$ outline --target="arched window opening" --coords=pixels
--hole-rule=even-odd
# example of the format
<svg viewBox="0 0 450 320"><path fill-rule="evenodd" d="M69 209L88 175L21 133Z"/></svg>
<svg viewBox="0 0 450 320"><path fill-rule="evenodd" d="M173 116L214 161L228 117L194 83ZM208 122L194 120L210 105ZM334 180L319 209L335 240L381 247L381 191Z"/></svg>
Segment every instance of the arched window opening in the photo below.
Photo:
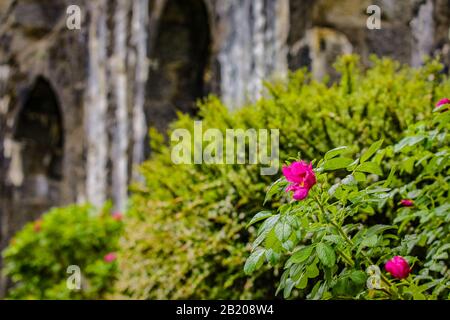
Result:
<svg viewBox="0 0 450 320"><path fill-rule="evenodd" d="M205 79L208 65L210 46L210 31L207 8L202 0L168 0L159 22L157 35L150 54L150 65L148 81L146 91L146 100L145 111L148 125L156 127L160 131L164 132L169 122L175 118L177 111L191 114L195 113L195 101L206 94Z"/></svg>
<svg viewBox="0 0 450 320"><path fill-rule="evenodd" d="M21 183L17 183L13 195L14 225L19 227L28 221L35 218L53 206L59 204L61 183L63 174L62 169L64 140L62 118L57 98L49 82L40 76L35 82L27 97L23 106L18 115L13 138L18 151L13 157L12 165L17 172L15 176L21 176Z"/></svg>

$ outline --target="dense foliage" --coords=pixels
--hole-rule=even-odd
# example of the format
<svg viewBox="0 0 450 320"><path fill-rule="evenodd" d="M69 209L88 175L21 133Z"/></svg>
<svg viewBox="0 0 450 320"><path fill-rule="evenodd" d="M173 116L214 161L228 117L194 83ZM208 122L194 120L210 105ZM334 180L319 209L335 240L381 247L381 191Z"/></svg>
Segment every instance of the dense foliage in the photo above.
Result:
<svg viewBox="0 0 450 320"><path fill-rule="evenodd" d="M280 162L291 161L296 154L309 163L314 160L315 176L306 184L291 186L299 201L291 202L291 194L285 192L287 181L277 176L261 176L260 165L173 164L170 147L161 134L151 131L152 157L141 166L143 181L132 184L130 205L124 224L105 208L99 211L89 206L73 206L52 210L36 222L30 223L14 237L4 254L4 271L14 282L11 298L77 298L204 299L274 298L278 287L286 298L447 298L449 293L448 254L449 246L448 181L448 112L430 114L437 99L450 93L450 81L441 73L441 66L432 60L417 70L387 59L373 59L373 66L363 71L356 56L344 56L335 64L342 77L338 83L315 82L307 71L300 70L290 75L288 81L267 84L266 96L257 103L231 111L213 96L202 103L197 118L181 114L170 130L184 128L193 133L194 120L202 119L203 129L215 128L225 133L227 128L280 129ZM68 290L69 265L79 265L82 275L81 290ZM409 274L405 280L391 279L382 266L389 258L394 274ZM368 279L372 287L381 289L367 290ZM392 261L394 255L403 257Z"/></svg>
<svg viewBox="0 0 450 320"><path fill-rule="evenodd" d="M171 149L160 135L153 133L151 137L153 156L141 167L145 182L132 187L131 205L124 238L121 244L120 274L117 284L118 296L147 299L158 298L272 298L275 293L274 287L267 284L277 282L279 267L269 272L266 267L258 269L248 278L241 269L251 248L248 244L257 234L254 228L247 229L246 225L253 215L263 209L266 187L274 177L261 176L257 165L174 165L170 156ZM320 158L334 146L347 145L350 153L357 154L376 141L383 139L386 146L398 141L408 126L428 116L437 98L450 91L450 84L440 73L441 67L432 61L422 68L414 69L386 59L374 59L372 67L365 71L360 68L356 56L345 56L335 66L342 75L341 80L333 85L312 80L310 74L304 70L291 74L288 81L267 85L267 97L254 104L231 112L215 98L210 98L200 106L199 115L203 122L203 129L216 128L224 132L228 128L278 128L280 132L280 157L282 161L299 152L306 161ZM171 128L185 128L193 132L193 117L181 114ZM374 210L371 206L366 206L366 213L357 219L370 219ZM278 209L277 201L266 203L266 210Z"/></svg>
<svg viewBox="0 0 450 320"><path fill-rule="evenodd" d="M4 252L4 273L11 278L14 284L9 293L9 298L22 299L95 299L102 298L112 290L117 271L117 264L114 260L114 254L118 246L118 240L123 229L123 224L119 214L111 215L107 207L99 212L91 206L72 206L54 209L45 214L37 221L29 223L11 239L10 245ZM71 276L75 272L68 266L78 266L81 273L81 288L77 290L75 281L71 281Z"/></svg>
<svg viewBox="0 0 450 320"><path fill-rule="evenodd" d="M245 272L251 273L261 267L266 260L272 266L282 265L284 270L278 288L285 298L296 296L312 299L347 298L412 299L450 299L450 272L449 268L450 234L449 174L450 167L449 126L450 118L449 103L436 109L434 116L411 126L405 137L395 144L380 149L382 141L376 142L356 158L350 158L351 148L340 147L327 152L322 160L315 164L315 173L298 161L283 170L285 177L276 181L268 190L266 202L278 197L280 205L274 211L263 211L254 216L251 224L264 221L259 227L257 239L253 243L253 251L245 264ZM309 193L299 201L291 200L291 195L286 192L286 186L292 184L293 179L304 185L309 180ZM382 167L391 168L385 180L379 180L383 175ZM295 176L291 171L292 166L296 166Z"/></svg>

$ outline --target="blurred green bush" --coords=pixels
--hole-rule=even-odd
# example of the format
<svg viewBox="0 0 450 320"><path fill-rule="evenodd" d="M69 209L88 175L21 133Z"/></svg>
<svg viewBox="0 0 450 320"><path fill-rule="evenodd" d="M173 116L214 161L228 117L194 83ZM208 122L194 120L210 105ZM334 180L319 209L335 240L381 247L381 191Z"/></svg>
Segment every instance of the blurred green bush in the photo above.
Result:
<svg viewBox="0 0 450 320"><path fill-rule="evenodd" d="M41 219L29 223L11 239L10 246L3 252L4 262L3 272L13 281L13 286L8 292L8 298L17 299L98 299L103 298L111 292L117 271L117 263L113 254L106 258L106 254L116 252L118 245L118 240L123 230L123 224L119 215L111 216L108 205L99 211L88 205L74 205L63 208L56 208L43 215ZM72 265L79 266L81 273L81 290L70 290L67 285L67 281L73 273L68 273L68 267Z"/></svg>
<svg viewBox="0 0 450 320"><path fill-rule="evenodd" d="M254 214L261 210L267 185L277 179L272 176L261 176L257 165L174 165L171 159L171 150L160 135L152 131L151 138L153 156L141 166L145 183L133 185L130 210L121 247L120 273L116 285L116 297L128 297L140 299L176 299L180 298L199 299L223 299L272 298L275 293L274 286L280 270L261 268L250 277L244 276L243 267L256 233L254 228L247 229L246 225ZM415 69L387 59L372 58L373 66L366 70L361 69L356 56L344 56L335 65L342 76L339 82L332 84L313 81L305 69L291 74L288 81L268 84L266 98L238 110L230 111L215 98L210 98L200 105L199 116L203 122L203 129L216 128L224 132L228 128L280 129L280 160L283 161L299 152L304 160L319 158L329 150L339 145L349 145L354 153L358 154L380 138L389 145L398 141L406 127L430 114L437 99L450 91L450 82L440 73L442 68L436 61L429 61L423 68ZM173 123L171 129L186 128L193 134L193 117L180 115L179 120Z"/></svg>

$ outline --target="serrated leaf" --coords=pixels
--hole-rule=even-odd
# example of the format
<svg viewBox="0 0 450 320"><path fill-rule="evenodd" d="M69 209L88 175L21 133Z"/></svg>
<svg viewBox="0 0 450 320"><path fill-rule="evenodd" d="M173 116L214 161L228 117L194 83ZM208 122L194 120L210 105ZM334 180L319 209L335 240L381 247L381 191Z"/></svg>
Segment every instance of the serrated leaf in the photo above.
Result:
<svg viewBox="0 0 450 320"><path fill-rule="evenodd" d="M350 149L346 146L343 146L335 148L331 150L330 150L325 154L324 159L327 160L331 159L343 153L347 150Z"/></svg>
<svg viewBox="0 0 450 320"><path fill-rule="evenodd" d="M274 215L265 220L261 225L258 230L258 235L263 234L261 233L267 232L277 223L280 217L280 215Z"/></svg>
<svg viewBox="0 0 450 320"><path fill-rule="evenodd" d="M342 157L338 158L335 158L325 161L324 166L324 170L336 170L345 168L353 162L353 159Z"/></svg>
<svg viewBox="0 0 450 320"><path fill-rule="evenodd" d="M303 274L300 279L297 283L296 288L301 289L305 289L307 287L308 281L308 276L307 278L306 274Z"/></svg>
<svg viewBox="0 0 450 320"><path fill-rule="evenodd" d="M338 278L332 289L335 295L346 295L348 292L350 288L350 282L348 277L345 276L343 277Z"/></svg>
<svg viewBox="0 0 450 320"><path fill-rule="evenodd" d="M273 195L277 193L282 186L281 185L279 186L280 183L284 181L284 178L280 178L278 179L270 185L266 194L263 204L265 204L267 201L271 199ZM284 183L287 184L287 182Z"/></svg>
<svg viewBox="0 0 450 320"><path fill-rule="evenodd" d="M444 252L437 255L434 255L433 258L435 260L446 259L444 260L448 259L449 256L447 252Z"/></svg>
<svg viewBox="0 0 450 320"><path fill-rule="evenodd" d="M286 284L283 292L283 296L285 299L289 298L290 295L293 288L295 284L295 282L291 279L290 278L286 280Z"/></svg>
<svg viewBox="0 0 450 320"><path fill-rule="evenodd" d="M306 272L305 274L307 277L312 279L313 278L317 277L319 274L319 269L318 269L316 264L311 264L306 268Z"/></svg>
<svg viewBox="0 0 450 320"><path fill-rule="evenodd" d="M280 279L279 286L278 286L276 291L275 293L276 297L280 291L285 287L287 279L288 279L289 275L289 271L287 269L282 275Z"/></svg>
<svg viewBox="0 0 450 320"><path fill-rule="evenodd" d="M298 280L304 271L304 266L299 264L293 264L289 269L289 275L291 279L295 282Z"/></svg>
<svg viewBox="0 0 450 320"><path fill-rule="evenodd" d="M377 235L373 234L375 235L373 235L369 237L364 238L362 242L361 243L361 247L373 247L377 245L378 239Z"/></svg>
<svg viewBox="0 0 450 320"><path fill-rule="evenodd" d="M312 246L309 246L302 248L294 253L289 260L290 262L295 263L301 263L305 261L309 258L313 251L314 247Z"/></svg>
<svg viewBox="0 0 450 320"><path fill-rule="evenodd" d="M365 182L366 180L366 175L364 173L360 172L354 172L354 174L353 174L356 180L356 181L361 182Z"/></svg>
<svg viewBox="0 0 450 320"><path fill-rule="evenodd" d="M383 185L384 187L388 187L392 182L393 181L396 170L396 168L394 165L391 169L389 174L388 177Z"/></svg>
<svg viewBox="0 0 450 320"><path fill-rule="evenodd" d="M266 249L265 256L267 261L273 266L275 266L278 262L280 260L281 254L277 252L276 252L271 248L267 250Z"/></svg>
<svg viewBox="0 0 450 320"><path fill-rule="evenodd" d="M407 159L401 162L401 168L408 173L412 173L413 169L414 169L415 159L416 158L412 157Z"/></svg>
<svg viewBox="0 0 450 320"><path fill-rule="evenodd" d="M294 247L294 243L290 240L286 240L288 241L285 241L282 245L283 248L287 251L292 251Z"/></svg>
<svg viewBox="0 0 450 320"><path fill-rule="evenodd" d="M368 237L382 233L387 230L391 229L395 229L398 227L387 225L378 224L369 228L366 233L365 236Z"/></svg>
<svg viewBox="0 0 450 320"><path fill-rule="evenodd" d="M366 162L361 164L356 168L356 171L370 173L378 175L382 175L383 174L381 169L376 163L370 162Z"/></svg>
<svg viewBox="0 0 450 320"><path fill-rule="evenodd" d="M281 246L282 248L281 243L276 236L275 233L274 229L273 229L268 232L264 242L264 247L267 249L273 249L280 252Z"/></svg>
<svg viewBox="0 0 450 320"><path fill-rule="evenodd" d="M424 140L425 138L425 136L419 135L417 136L410 136L406 137L394 146L394 152L396 153L400 151L405 147L408 146L412 146Z"/></svg>
<svg viewBox="0 0 450 320"><path fill-rule="evenodd" d="M315 300L320 299L321 295L321 293L319 296L319 288L321 287L322 281L323 280L319 280L314 286L310 293L307 297L308 299Z"/></svg>
<svg viewBox="0 0 450 320"><path fill-rule="evenodd" d="M359 158L358 158L355 160L347 166L347 170L350 171L354 171L354 170L359 163Z"/></svg>
<svg viewBox="0 0 450 320"><path fill-rule="evenodd" d="M381 164L383 159L386 154L386 149L381 149L377 151L374 157L372 157L371 162L377 163L379 165Z"/></svg>
<svg viewBox="0 0 450 320"><path fill-rule="evenodd" d="M258 213L251 219L251 221L247 224L247 228L251 225L255 223L265 219L271 216L273 216L273 213L270 211L262 211Z"/></svg>
<svg viewBox="0 0 450 320"><path fill-rule="evenodd" d="M264 260L264 258L265 250L261 248L258 248L249 256L245 263L244 268L244 273L248 275L252 273L261 266Z"/></svg>
<svg viewBox="0 0 450 320"><path fill-rule="evenodd" d="M369 158L377 152L381 146L383 142L383 139L380 140L372 144L367 151L366 151L361 155L360 162L362 163L366 162Z"/></svg>
<svg viewBox="0 0 450 320"><path fill-rule="evenodd" d="M323 239L333 243L335 244L339 244L343 242L343 238L342 240L341 236L337 235L328 235L323 238Z"/></svg>
<svg viewBox="0 0 450 320"><path fill-rule="evenodd" d="M258 235L258 236L255 240L252 245L252 250L254 250L258 247L259 247L261 243L263 243L266 239L268 235L271 230L270 229L266 229Z"/></svg>
<svg viewBox="0 0 450 320"><path fill-rule="evenodd" d="M328 267L331 267L335 265L336 259L335 253L333 248L329 245L324 243L319 243L316 248L317 255L322 264Z"/></svg>
<svg viewBox="0 0 450 320"><path fill-rule="evenodd" d="M363 284L365 283L367 278L367 274L364 272L360 270L356 271L353 271L350 275L351 280L355 283L358 284Z"/></svg>
<svg viewBox="0 0 450 320"><path fill-rule="evenodd" d="M278 239L282 242L284 242L289 239L290 236L292 232L292 229L289 223L285 220L284 221L280 221L275 227L275 233Z"/></svg>

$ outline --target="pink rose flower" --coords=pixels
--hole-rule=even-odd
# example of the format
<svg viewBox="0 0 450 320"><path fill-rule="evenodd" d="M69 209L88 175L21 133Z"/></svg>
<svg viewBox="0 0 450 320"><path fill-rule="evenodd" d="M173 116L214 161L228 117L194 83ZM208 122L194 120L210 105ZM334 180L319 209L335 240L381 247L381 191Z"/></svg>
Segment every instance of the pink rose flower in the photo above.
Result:
<svg viewBox="0 0 450 320"><path fill-rule="evenodd" d="M104 260L106 263L110 263L116 260L117 258L117 256L115 252L111 252L109 253L104 256Z"/></svg>
<svg viewBox="0 0 450 320"><path fill-rule="evenodd" d="M286 189L286 191L293 191L293 198L298 201L302 200L306 198L309 192L309 189L307 188L302 187L296 184L290 184Z"/></svg>
<svg viewBox="0 0 450 320"><path fill-rule="evenodd" d="M438 102L436 105L436 107L440 107L441 105L450 104L450 99L446 98L444 98L439 101Z"/></svg>
<svg viewBox="0 0 450 320"><path fill-rule="evenodd" d="M294 192L293 197L296 200L301 200L305 199L308 195L309 191L313 186L316 182L316 177L311 164L309 164L303 161L296 161L288 166L284 166L282 169L283 174L288 182L290 182L289 186L286 189L287 192L292 191Z"/></svg>
<svg viewBox="0 0 450 320"><path fill-rule="evenodd" d="M414 201L410 199L402 199L400 202L401 205L404 206L409 207L414 205Z"/></svg>
<svg viewBox="0 0 450 320"><path fill-rule="evenodd" d="M123 218L123 214L120 212L115 212L112 214L112 218L117 221L121 221Z"/></svg>
<svg viewBox="0 0 450 320"><path fill-rule="evenodd" d="M385 267L386 271L388 272L394 277L398 279L403 279L407 277L411 271L411 270L408 263L403 257L399 256L394 256L394 257L386 262Z"/></svg>

